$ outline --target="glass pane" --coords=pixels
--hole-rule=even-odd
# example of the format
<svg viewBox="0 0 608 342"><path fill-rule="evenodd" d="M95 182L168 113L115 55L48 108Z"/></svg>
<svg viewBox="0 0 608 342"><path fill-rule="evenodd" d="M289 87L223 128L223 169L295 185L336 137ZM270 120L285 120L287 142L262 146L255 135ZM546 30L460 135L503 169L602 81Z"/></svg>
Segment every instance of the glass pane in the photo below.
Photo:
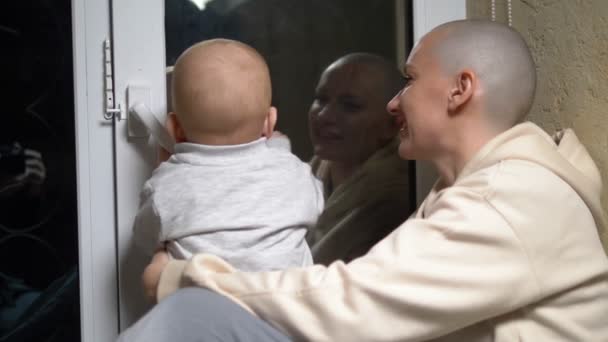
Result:
<svg viewBox="0 0 608 342"><path fill-rule="evenodd" d="M395 1L383 0L166 0L166 59L168 65L173 65L181 53L190 46L202 40L219 37L235 39L251 45L265 57L270 67L273 87L273 105L278 108L279 118L277 129L287 134L291 140L293 152L304 160L309 160L312 155L312 148L308 133L307 111L310 107L317 81L324 68L339 57L352 52L368 52L380 55L392 61L396 58L396 43Z"/></svg>
<svg viewBox="0 0 608 342"><path fill-rule="evenodd" d="M80 341L79 307L76 187L71 30L71 8L69 0L54 1L32 0L4 2L0 9L0 63L3 84L0 135L0 261L0 340L21 341Z"/></svg>

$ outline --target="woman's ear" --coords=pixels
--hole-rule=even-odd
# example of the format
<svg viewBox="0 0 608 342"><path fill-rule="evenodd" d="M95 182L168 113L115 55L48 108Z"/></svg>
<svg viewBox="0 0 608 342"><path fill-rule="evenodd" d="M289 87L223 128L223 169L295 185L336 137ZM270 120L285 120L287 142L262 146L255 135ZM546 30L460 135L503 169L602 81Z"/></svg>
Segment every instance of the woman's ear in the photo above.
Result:
<svg viewBox="0 0 608 342"><path fill-rule="evenodd" d="M264 122L264 126L262 134L262 136L269 138L271 137L275 127L277 120L277 110L275 107L271 106Z"/></svg>
<svg viewBox="0 0 608 342"><path fill-rule="evenodd" d="M167 117L166 123L166 127L169 134L174 139L176 143L180 143L188 141L180 123L177 116L175 112L170 112Z"/></svg>
<svg viewBox="0 0 608 342"><path fill-rule="evenodd" d="M448 109L449 113L453 114L457 112L462 106L470 101L475 91L475 87L477 87L477 79L476 75L473 71L465 69L457 75L456 81L453 87L450 91L448 102Z"/></svg>

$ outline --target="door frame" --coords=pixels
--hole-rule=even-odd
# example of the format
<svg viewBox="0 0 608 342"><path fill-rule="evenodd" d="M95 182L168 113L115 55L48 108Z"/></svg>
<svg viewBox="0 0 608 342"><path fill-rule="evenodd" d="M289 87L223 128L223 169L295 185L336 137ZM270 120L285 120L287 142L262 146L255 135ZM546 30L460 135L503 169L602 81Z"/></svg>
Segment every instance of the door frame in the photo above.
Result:
<svg viewBox="0 0 608 342"><path fill-rule="evenodd" d="M104 109L103 44L110 34L109 0L72 0L72 33L76 156L77 180L78 232L81 340L85 342L102 342L115 340L119 330L117 315L118 303L115 220L114 200L113 137L112 122L104 119L103 113Z"/></svg>
<svg viewBox="0 0 608 342"><path fill-rule="evenodd" d="M141 273L151 258L132 244L133 226L134 219L139 207L139 195L144 183L150 176L156 164L155 146L145 130L136 130L137 125L130 115L129 107L134 105L136 99L146 105L159 122L164 122L166 118L165 33L165 13L164 0L110 0L111 4L115 102L121 109L120 115L114 119L114 155L116 199L116 237L118 273L118 298L119 330L124 330L148 310L152 304L145 297L141 288Z"/></svg>

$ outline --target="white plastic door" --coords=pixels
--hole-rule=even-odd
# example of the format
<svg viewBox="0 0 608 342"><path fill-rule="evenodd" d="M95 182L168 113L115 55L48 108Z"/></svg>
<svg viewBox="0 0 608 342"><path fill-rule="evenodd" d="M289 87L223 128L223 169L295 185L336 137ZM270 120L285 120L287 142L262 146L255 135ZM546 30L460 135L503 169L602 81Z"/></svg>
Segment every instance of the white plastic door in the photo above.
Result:
<svg viewBox="0 0 608 342"><path fill-rule="evenodd" d="M112 2L112 36L114 67L115 102L121 107L120 118L115 118L114 143L115 153L117 248L120 330L123 330L140 316L149 306L144 297L141 287L141 273L148 259L131 245L132 226L139 202L139 193L145 180L150 176L155 160L154 149L148 145L148 138L133 130L134 126L128 118L129 104L133 104L133 89L144 89L148 91L147 95L139 95L149 108L163 120L166 114L164 26L164 0L118 0Z"/></svg>

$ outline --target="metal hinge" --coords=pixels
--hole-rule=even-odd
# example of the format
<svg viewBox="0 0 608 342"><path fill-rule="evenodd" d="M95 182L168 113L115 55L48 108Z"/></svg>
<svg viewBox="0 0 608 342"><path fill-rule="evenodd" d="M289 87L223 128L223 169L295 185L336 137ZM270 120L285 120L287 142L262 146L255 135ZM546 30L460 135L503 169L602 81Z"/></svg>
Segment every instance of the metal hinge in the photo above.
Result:
<svg viewBox="0 0 608 342"><path fill-rule="evenodd" d="M111 44L109 39L104 40L104 81L105 103L104 118L109 121L115 117L120 120L122 117L122 111L119 103L115 108L115 99L114 86L112 53L112 49Z"/></svg>

